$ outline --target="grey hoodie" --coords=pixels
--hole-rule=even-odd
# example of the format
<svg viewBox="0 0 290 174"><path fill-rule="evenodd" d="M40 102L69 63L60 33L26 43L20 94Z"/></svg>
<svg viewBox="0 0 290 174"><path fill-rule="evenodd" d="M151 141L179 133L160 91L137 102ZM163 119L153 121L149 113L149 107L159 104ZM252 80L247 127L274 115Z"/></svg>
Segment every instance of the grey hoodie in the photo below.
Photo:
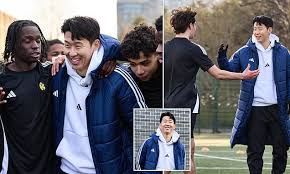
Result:
<svg viewBox="0 0 290 174"><path fill-rule="evenodd" d="M170 141L168 142L167 143L160 129L159 128L156 130L156 134L159 138L158 141L159 149L159 153L158 162L156 168L156 170L174 170L175 168L174 158L173 145L176 141L177 142L180 136L175 130L173 130L172 137Z"/></svg>

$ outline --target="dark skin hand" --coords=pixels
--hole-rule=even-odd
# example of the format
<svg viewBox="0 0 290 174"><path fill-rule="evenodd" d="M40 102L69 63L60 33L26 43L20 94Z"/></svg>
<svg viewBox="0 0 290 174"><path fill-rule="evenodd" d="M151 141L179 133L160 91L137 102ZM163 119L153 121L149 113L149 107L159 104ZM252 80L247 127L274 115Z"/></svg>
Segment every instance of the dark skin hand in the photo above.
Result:
<svg viewBox="0 0 290 174"><path fill-rule="evenodd" d="M7 100L4 100L5 94L5 92L4 92L2 87L0 87L0 104L4 104L7 103Z"/></svg>
<svg viewBox="0 0 290 174"><path fill-rule="evenodd" d="M100 77L102 78L106 77L111 74L114 70L116 66L117 62L116 64L116 60L112 60L105 62L105 64L104 64L100 73Z"/></svg>

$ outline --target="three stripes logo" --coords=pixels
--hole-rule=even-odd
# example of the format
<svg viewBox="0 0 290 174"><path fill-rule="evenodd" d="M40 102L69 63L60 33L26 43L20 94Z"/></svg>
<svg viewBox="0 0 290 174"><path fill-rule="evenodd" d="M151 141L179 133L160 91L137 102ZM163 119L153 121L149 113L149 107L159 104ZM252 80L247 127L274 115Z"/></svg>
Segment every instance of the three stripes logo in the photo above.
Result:
<svg viewBox="0 0 290 174"><path fill-rule="evenodd" d="M8 94L6 98L8 98L6 99L10 98L16 97L16 94L11 90Z"/></svg>
<svg viewBox="0 0 290 174"><path fill-rule="evenodd" d="M58 97L58 90L57 90L53 92L53 95L56 97Z"/></svg>
<svg viewBox="0 0 290 174"><path fill-rule="evenodd" d="M78 110L82 110L80 106L80 104L78 104L77 107Z"/></svg>

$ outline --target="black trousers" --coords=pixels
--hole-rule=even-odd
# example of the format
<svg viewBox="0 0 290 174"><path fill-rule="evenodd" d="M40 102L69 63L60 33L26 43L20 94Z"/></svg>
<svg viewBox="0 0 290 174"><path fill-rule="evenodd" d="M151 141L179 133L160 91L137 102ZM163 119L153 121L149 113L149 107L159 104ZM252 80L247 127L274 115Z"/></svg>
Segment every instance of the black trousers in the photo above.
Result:
<svg viewBox="0 0 290 174"><path fill-rule="evenodd" d="M251 115L248 121L248 136L247 159L247 163L251 174L262 174L263 162L262 158L264 153L266 140L269 135L271 136L271 141L273 145L273 149L272 153L273 157L272 164L272 174L280 174L284 173L287 163L287 152L288 148L287 143L284 136L282 132L282 127L279 121L278 116L278 105L272 105L270 106L256 107L252 107Z"/></svg>

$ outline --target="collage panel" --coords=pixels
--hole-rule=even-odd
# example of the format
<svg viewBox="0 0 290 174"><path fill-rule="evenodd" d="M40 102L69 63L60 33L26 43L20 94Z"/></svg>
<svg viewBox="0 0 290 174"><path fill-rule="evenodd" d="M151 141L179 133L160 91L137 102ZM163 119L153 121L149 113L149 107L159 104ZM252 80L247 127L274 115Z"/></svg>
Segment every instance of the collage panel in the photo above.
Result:
<svg viewBox="0 0 290 174"><path fill-rule="evenodd" d="M189 107L196 119L194 126L193 150L192 154L196 168L192 167L192 172L209 174L222 173L238 173L242 174L251 173L289 173L289 162L287 155L290 142L289 126L290 120L289 114L290 107L288 97L288 93L280 89L290 90L286 82L289 77L287 70L289 66L289 23L284 23L289 20L289 2L276 1L232 0L228 1L218 0L209 1L179 0L164 0L164 6L165 10L164 15L164 107Z"/></svg>
<svg viewBox="0 0 290 174"><path fill-rule="evenodd" d="M190 171L190 145L191 141L190 136L190 109L182 108L150 108L146 109L134 109L134 171Z"/></svg>
<svg viewBox="0 0 290 174"><path fill-rule="evenodd" d="M120 49L123 59L118 61L121 64L126 67L137 84L143 94L147 108L160 108L163 106L162 99L162 94L163 88L162 83L163 76L162 71L163 63L163 0L118 0L117 6L118 22L118 37L120 41Z"/></svg>
<svg viewBox="0 0 290 174"><path fill-rule="evenodd" d="M195 145L194 158L196 169L191 169L198 173L238 173L242 174L251 173L289 173L289 163L287 157L290 139L289 132L289 108L288 95L281 88L289 90L289 85L284 81L288 78L289 60L289 22L289 9L290 5L288 1L254 1L250 0L212 1L193 1L187 0L181 1L165 0L164 31L164 107L191 107L193 113L197 114L194 132L194 139Z"/></svg>

